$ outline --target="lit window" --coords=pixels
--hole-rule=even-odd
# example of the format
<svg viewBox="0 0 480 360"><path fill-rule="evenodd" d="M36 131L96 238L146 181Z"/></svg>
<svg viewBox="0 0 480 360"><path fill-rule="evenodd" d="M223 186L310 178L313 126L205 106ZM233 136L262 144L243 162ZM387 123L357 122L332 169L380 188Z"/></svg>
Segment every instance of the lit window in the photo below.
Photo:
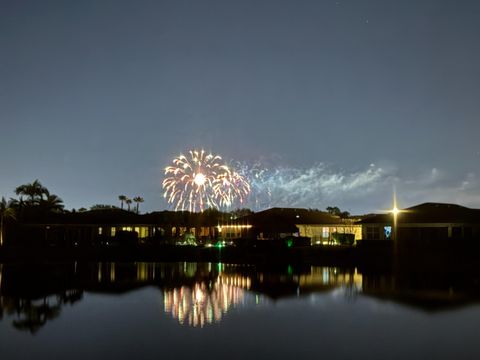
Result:
<svg viewBox="0 0 480 360"><path fill-rule="evenodd" d="M98 234L101 235L103 231L102 227L99 227L98 230Z"/></svg>
<svg viewBox="0 0 480 360"><path fill-rule="evenodd" d="M329 238L329 228L327 227L323 227L322 230L322 237L325 238Z"/></svg>
<svg viewBox="0 0 480 360"><path fill-rule="evenodd" d="M386 240L391 240L392 232L392 227L390 226L384 226L384 236Z"/></svg>
<svg viewBox="0 0 480 360"><path fill-rule="evenodd" d="M116 229L117 228L113 227L111 229L111 236L114 237L116 233Z"/></svg>

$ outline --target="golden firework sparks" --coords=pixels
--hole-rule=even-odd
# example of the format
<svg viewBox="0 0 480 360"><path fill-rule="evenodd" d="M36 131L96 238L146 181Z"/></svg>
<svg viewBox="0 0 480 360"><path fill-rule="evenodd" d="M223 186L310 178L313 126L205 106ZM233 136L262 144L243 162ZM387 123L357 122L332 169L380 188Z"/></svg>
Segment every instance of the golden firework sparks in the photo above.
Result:
<svg viewBox="0 0 480 360"><path fill-rule="evenodd" d="M202 211L207 208L212 207L216 208L223 207L229 207L237 202L242 203L248 195L250 191L250 186L246 179L226 164L225 164L220 156L207 153L203 150L192 150L188 152L188 156L182 155L172 160L173 165L166 167L165 172L165 178L163 182L164 196L170 204L174 204L175 210Z"/></svg>

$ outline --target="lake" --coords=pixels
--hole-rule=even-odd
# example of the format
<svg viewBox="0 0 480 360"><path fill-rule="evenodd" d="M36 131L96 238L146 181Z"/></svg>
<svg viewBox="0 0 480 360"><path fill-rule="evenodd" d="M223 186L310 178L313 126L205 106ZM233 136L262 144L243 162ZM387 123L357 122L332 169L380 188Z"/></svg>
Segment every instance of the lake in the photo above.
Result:
<svg viewBox="0 0 480 360"><path fill-rule="evenodd" d="M406 272L386 273L349 268L293 265L240 265L217 263L73 263L59 264L0 264L0 359L96 359L101 358L134 359L201 359L205 358L252 359L310 359L317 358L340 359L480 359L477 329L480 322L480 277L476 274L457 273L453 271L437 272Z"/></svg>

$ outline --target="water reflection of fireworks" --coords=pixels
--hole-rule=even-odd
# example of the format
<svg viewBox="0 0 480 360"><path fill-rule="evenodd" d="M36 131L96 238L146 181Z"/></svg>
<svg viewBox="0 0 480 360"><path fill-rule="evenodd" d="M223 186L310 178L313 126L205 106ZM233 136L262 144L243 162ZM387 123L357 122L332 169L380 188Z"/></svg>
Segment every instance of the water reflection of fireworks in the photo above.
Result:
<svg viewBox="0 0 480 360"><path fill-rule="evenodd" d="M235 276L229 277L219 276L214 284L208 284L204 282L197 283L192 287L184 286L170 290L164 290L164 310L178 320L180 324L196 327L200 327L220 321L226 312L236 305L242 303L245 298L245 292L251 287L251 281L248 277Z"/></svg>

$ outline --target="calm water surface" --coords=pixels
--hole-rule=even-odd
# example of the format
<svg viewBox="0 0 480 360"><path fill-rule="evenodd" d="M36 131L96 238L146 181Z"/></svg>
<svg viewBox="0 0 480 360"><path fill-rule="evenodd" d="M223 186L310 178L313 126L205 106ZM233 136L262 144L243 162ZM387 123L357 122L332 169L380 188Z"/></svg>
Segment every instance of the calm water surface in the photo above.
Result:
<svg viewBox="0 0 480 360"><path fill-rule="evenodd" d="M0 359L94 359L98 358L173 359L216 358L243 359L341 358L384 359L480 359L480 349L478 331L480 324L479 277L463 274L371 274L354 269L323 267L297 267L289 265L268 268L209 263L71 263L56 265L0 265Z"/></svg>

